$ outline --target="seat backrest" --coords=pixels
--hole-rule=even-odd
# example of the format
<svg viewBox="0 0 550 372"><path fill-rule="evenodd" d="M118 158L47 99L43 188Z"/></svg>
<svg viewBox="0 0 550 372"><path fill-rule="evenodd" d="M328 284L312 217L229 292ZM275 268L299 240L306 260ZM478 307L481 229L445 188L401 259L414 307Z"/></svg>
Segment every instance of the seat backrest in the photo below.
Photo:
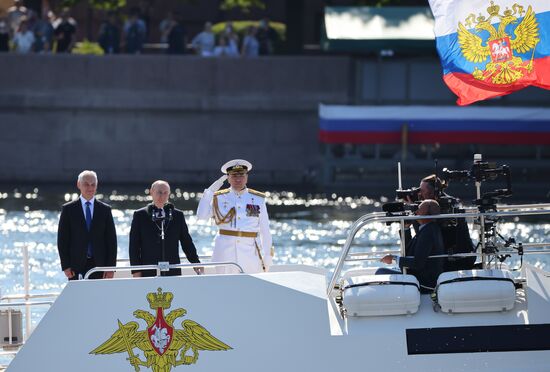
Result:
<svg viewBox="0 0 550 372"><path fill-rule="evenodd" d="M413 314L417 312L420 304L420 296L418 280L413 275L393 274L388 275L371 275L343 276L346 278L343 284L343 298L342 302L348 316L380 316Z"/></svg>
<svg viewBox="0 0 550 372"><path fill-rule="evenodd" d="M514 279L510 271L491 269L489 270L469 270L449 272L442 273L439 277L436 290L437 296L437 301L442 311L448 313L460 313L502 311L510 310L514 307L516 296L516 291Z"/></svg>

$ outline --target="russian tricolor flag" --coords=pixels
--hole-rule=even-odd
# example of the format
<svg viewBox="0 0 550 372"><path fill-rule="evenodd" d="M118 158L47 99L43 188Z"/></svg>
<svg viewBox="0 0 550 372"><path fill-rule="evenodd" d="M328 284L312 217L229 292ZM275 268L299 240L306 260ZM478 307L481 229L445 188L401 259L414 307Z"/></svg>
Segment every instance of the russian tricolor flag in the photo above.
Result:
<svg viewBox="0 0 550 372"><path fill-rule="evenodd" d="M457 105L466 105L489 98L508 94L531 85L550 90L550 0L429 0L435 19L435 32L437 48L443 67L443 78L448 87L458 96Z"/></svg>
<svg viewBox="0 0 550 372"><path fill-rule="evenodd" d="M400 106L355 106L319 105L319 138L322 143L333 144L349 143L354 144L398 144L403 142L403 126L407 127L407 143L412 144L476 144L524 145L550 145L550 108L527 107L519 108L498 107Z"/></svg>

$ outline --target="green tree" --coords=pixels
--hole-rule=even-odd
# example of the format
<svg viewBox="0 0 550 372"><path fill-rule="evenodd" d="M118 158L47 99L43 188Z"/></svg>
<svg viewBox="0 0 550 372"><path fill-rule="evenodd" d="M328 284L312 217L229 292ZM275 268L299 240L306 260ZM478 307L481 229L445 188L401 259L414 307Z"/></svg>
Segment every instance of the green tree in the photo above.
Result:
<svg viewBox="0 0 550 372"><path fill-rule="evenodd" d="M252 8L265 9L265 3L261 0L222 0L220 4L220 9L225 10L229 10L237 8L246 13L250 11Z"/></svg>
<svg viewBox="0 0 550 372"><path fill-rule="evenodd" d="M244 12L249 12L252 8L265 9L265 4L263 0L221 0L219 7L223 10L239 9ZM87 0L92 8L100 10L117 10L126 6L126 0ZM84 0L60 0L60 6L71 8ZM181 0L183 2L194 3L198 0ZM150 1L154 3L154 0Z"/></svg>
<svg viewBox="0 0 550 372"><path fill-rule="evenodd" d="M88 4L94 9L101 10L112 11L120 9L126 6L126 0L87 0ZM63 7L71 8L83 0L62 0L58 3Z"/></svg>
<svg viewBox="0 0 550 372"><path fill-rule="evenodd" d="M428 5L428 0L356 0L353 5L368 6L376 7L391 6L419 6Z"/></svg>

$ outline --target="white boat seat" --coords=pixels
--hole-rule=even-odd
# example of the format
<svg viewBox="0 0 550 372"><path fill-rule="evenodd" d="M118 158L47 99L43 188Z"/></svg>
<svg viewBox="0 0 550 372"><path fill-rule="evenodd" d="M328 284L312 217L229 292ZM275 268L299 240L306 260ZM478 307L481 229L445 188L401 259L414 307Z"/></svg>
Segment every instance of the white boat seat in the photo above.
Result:
<svg viewBox="0 0 550 372"><path fill-rule="evenodd" d="M417 312L420 304L420 298L419 283L413 275L393 274L389 275L363 275L347 277L343 284L343 306L346 310L348 316L379 316L396 315L413 314Z"/></svg>
<svg viewBox="0 0 550 372"><path fill-rule="evenodd" d="M506 270L500 270L492 269L490 270L469 270L449 272L442 273L438 278L436 291L437 295L437 301L443 312L448 313L465 313L480 312L503 311L511 310L514 306L516 295L515 285L514 280L510 272Z"/></svg>
<svg viewBox="0 0 550 372"><path fill-rule="evenodd" d="M370 275L374 275L375 273L379 268L380 267L367 267L363 268L359 268L353 269L348 270L342 274L341 281L344 282L353 277L365 276Z"/></svg>

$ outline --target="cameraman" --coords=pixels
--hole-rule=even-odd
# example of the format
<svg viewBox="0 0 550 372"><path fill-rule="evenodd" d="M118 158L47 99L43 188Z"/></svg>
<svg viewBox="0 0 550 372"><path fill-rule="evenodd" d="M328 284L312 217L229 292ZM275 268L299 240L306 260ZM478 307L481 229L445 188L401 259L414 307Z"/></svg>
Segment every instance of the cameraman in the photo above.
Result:
<svg viewBox="0 0 550 372"><path fill-rule="evenodd" d="M444 254L444 247L442 235L439 225L435 219L426 219L421 216L440 215L440 207L436 200L425 199L418 207L418 210L414 213L419 217L416 222L417 230L415 237L411 239L410 229L405 233L406 256L402 257L391 255L386 255L380 261L387 264L394 262L398 265L400 270L381 268L376 271L376 275L383 274L388 274L401 273L403 268L407 268L409 274L414 275L418 280L421 286L421 293L430 293L436 286L438 277L444 270L444 259L438 258L429 258L429 256L440 255Z"/></svg>
<svg viewBox="0 0 550 372"><path fill-rule="evenodd" d="M441 230L446 254L465 253L471 253L476 250L473 244L469 233L468 226L464 218L458 218L456 219L442 219L438 220ZM420 200L434 199L440 203L440 205L450 207L455 202L459 200L447 194L443 191L448 185L440 180L436 175L432 174L422 179L419 186L418 196ZM450 258L446 260L444 267L444 271L449 271L468 270L473 269L476 257L466 257L464 258ZM442 208L442 214L452 213L454 208ZM453 201L450 203L443 203L442 199ZM414 222L415 231L418 231L418 225ZM411 200L408 196L406 201L411 202Z"/></svg>

